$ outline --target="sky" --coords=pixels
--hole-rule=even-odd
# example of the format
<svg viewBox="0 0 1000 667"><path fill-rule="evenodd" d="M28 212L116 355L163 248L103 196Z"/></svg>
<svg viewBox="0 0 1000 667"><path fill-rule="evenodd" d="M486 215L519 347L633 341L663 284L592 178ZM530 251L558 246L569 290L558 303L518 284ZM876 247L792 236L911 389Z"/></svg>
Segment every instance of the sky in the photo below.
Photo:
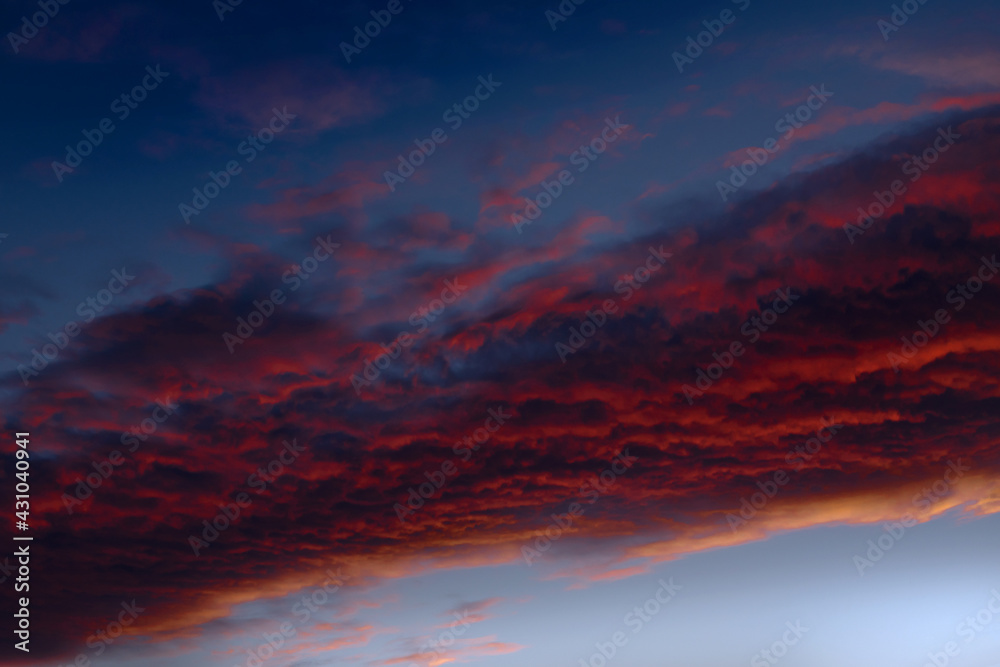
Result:
<svg viewBox="0 0 1000 667"><path fill-rule="evenodd" d="M11 508L0 554L4 664L27 667L326 667L553 667L834 667L1000 667L1000 263L1000 47L1000 7L985 0L815 3L751 0L704 2L341 2L8 0L0 11L0 70L9 102L0 108L0 387L3 508Z"/></svg>

